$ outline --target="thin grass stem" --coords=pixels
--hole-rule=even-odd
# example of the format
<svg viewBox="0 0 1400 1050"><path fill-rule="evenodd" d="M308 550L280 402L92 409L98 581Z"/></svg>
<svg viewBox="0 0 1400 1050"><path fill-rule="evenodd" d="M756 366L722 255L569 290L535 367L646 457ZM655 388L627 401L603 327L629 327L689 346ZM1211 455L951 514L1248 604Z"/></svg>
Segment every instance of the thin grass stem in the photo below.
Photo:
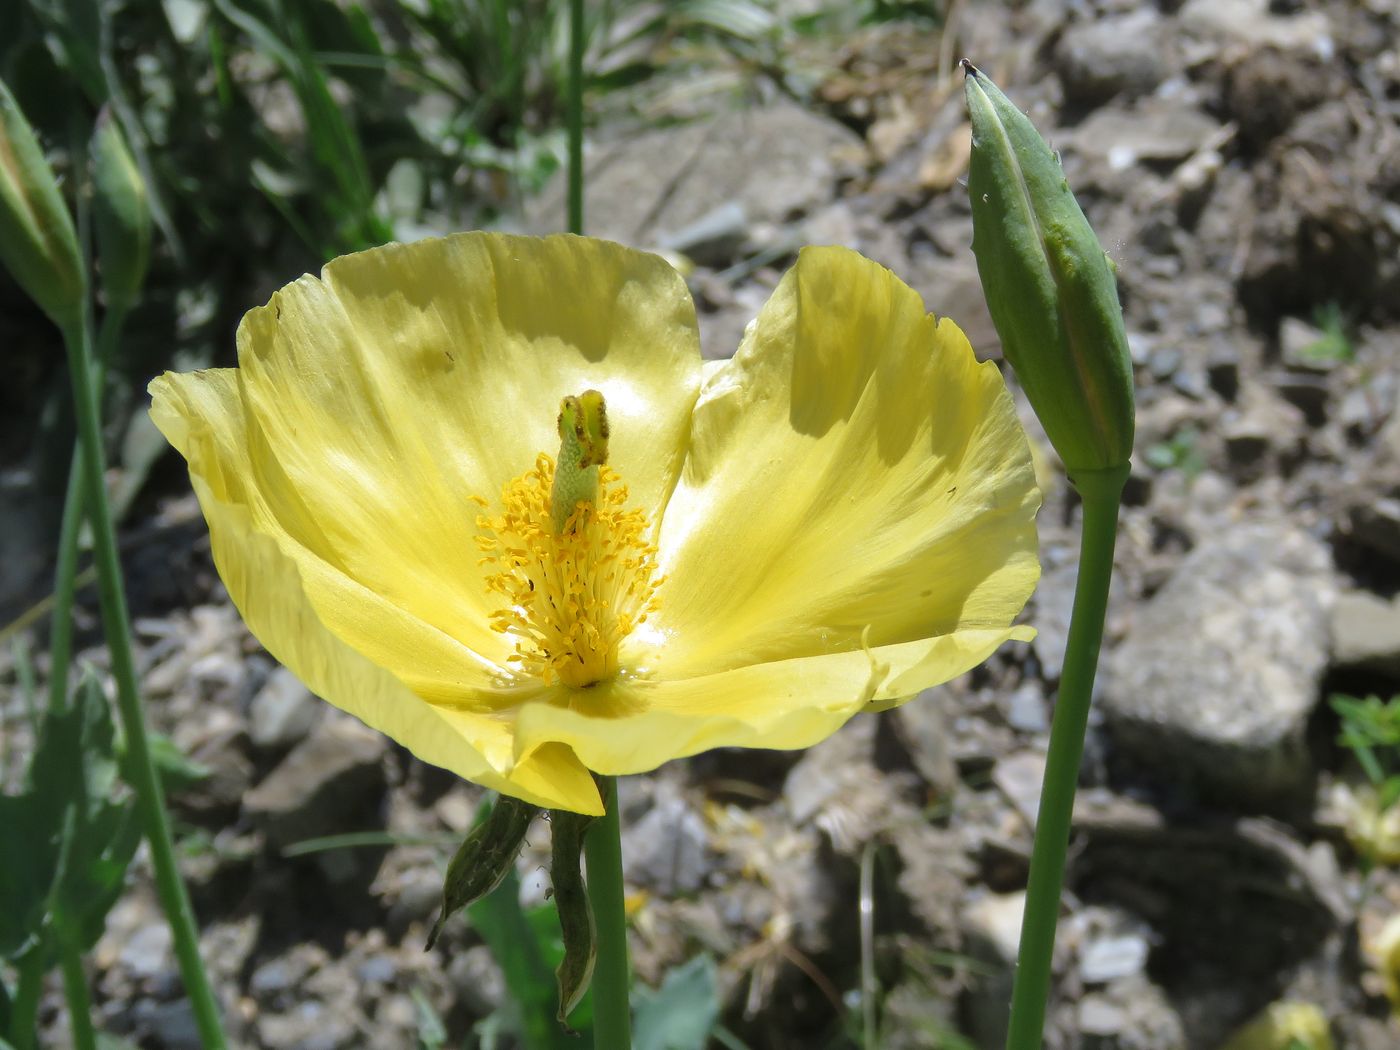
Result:
<svg viewBox="0 0 1400 1050"><path fill-rule="evenodd" d="M17 963L17 983L11 1009L9 1040L15 1050L33 1050L37 1033L38 1012L43 986L44 970L41 946L35 944Z"/></svg>
<svg viewBox="0 0 1400 1050"><path fill-rule="evenodd" d="M567 110L568 158L568 218L569 232L583 234L583 190L582 125L583 66L585 39L583 0L570 0L570 41Z"/></svg>
<svg viewBox="0 0 1400 1050"><path fill-rule="evenodd" d="M84 513L83 473L81 443L75 442L63 507L57 553L49 648L50 666L48 705L50 711L56 714L66 709L69 666L71 662L73 627L72 611L76 597L79 542ZM102 389L106 363L111 359L125 318L125 311L112 308L104 317L99 336L97 355L93 368L93 384L98 392Z"/></svg>
<svg viewBox="0 0 1400 1050"><path fill-rule="evenodd" d="M859 870L859 931L861 958L861 982L862 1050L878 1050L878 1034L876 1004L878 985L875 969L874 948L874 901L873 896L876 843L872 840L867 842L862 852Z"/></svg>
<svg viewBox="0 0 1400 1050"><path fill-rule="evenodd" d="M70 1033L74 1050L97 1050L97 1039L91 1016L91 1003L81 955L65 930L60 930L58 940L60 966L62 973L70 1025Z"/></svg>

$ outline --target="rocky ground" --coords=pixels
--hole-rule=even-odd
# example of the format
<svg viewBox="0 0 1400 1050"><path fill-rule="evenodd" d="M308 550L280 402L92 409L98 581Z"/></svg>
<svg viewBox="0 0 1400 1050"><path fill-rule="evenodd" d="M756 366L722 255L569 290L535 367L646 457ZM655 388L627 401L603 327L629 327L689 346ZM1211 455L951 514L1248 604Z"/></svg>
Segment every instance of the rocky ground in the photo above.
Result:
<svg viewBox="0 0 1400 1050"><path fill-rule="evenodd" d="M1330 693L1393 695L1400 683L1400 13L1393 0L1034 1L1023 5L953 3L956 46L905 22L812 41L777 78L759 78L740 109L698 91L649 94L601 125L589 148L589 231L690 259L706 354L727 356L800 243L848 244L894 269L993 357L996 339L978 289L963 179L970 142L954 60L966 53L1027 109L1060 153L1069 179L1117 264L1139 385L1139 424L1101 684L1076 817L1050 1046L1102 1050L1213 1048L1267 1004L1286 998L1320 1006L1338 1047L1381 1050L1400 1043L1367 948L1400 903L1400 874L1380 867L1366 876L1348 834L1362 777L1336 739ZM755 1050L837 1046L860 985L860 864L873 864L874 943L887 1049L999 1045L1037 797L1075 573L1076 502L1047 450L1041 532L1044 578L1027 616L1040 638L893 713L861 717L806 754L714 753L623 782L624 850L636 902L632 941L638 975L649 982L703 950L719 960L727 1026ZM213 773L175 797L204 944L240 1047L416 1046L424 1001L459 1039L504 993L492 957L465 923L450 924L441 953L422 952L446 856L471 819L478 794L315 700L247 635L215 579L196 506L173 479L154 513L127 537L138 637L152 719ZM91 962L103 1024L152 1048L196 1046L166 933L142 868ZM287 845L333 833L388 829L399 843L288 856ZM543 827L520 862L527 895L542 897ZM559 226L558 190L530 203L521 226ZM65 1042L58 987L45 1007L54 1045Z"/></svg>

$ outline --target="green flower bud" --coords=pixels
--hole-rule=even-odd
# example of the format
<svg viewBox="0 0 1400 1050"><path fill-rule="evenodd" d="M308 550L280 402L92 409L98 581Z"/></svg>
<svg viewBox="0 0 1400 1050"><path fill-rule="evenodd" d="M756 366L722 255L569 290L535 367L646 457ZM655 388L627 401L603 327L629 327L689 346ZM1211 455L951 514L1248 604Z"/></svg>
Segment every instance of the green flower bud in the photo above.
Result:
<svg viewBox="0 0 1400 1050"><path fill-rule="evenodd" d="M151 241L151 215L146 186L127 146L119 125L112 117L109 109L104 108L98 118L90 147L94 189L94 222L104 297L109 308L126 312L136 303L146 275Z"/></svg>
<svg viewBox="0 0 1400 1050"><path fill-rule="evenodd" d="M36 138L6 85L0 80L0 260L22 288L56 324L65 328L80 322L86 290L85 274L71 218Z"/></svg>
<svg viewBox="0 0 1400 1050"><path fill-rule="evenodd" d="M1131 456L1134 428L1132 371L1113 267L1068 186L1059 162L1028 118L982 73L964 61L973 142L968 183L974 223L973 246L986 299L1003 348L1048 435L1070 474L1125 467Z"/></svg>

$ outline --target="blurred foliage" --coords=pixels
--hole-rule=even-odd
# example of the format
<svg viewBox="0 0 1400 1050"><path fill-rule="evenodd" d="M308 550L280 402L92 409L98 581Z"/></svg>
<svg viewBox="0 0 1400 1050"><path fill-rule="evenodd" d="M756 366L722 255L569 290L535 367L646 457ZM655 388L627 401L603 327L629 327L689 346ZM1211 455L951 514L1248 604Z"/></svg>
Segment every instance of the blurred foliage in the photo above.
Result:
<svg viewBox="0 0 1400 1050"><path fill-rule="evenodd" d="M1341 721L1338 743L1352 751L1371 785L1379 792L1383 807L1388 808L1400 800L1400 695L1384 701L1374 694L1363 699L1339 694L1331 697L1329 702Z"/></svg>
<svg viewBox="0 0 1400 1050"><path fill-rule="evenodd" d="M1400 695L1385 701L1374 695L1362 698L1334 694L1329 701L1340 720L1338 743L1352 752L1368 783L1357 793L1348 824L1348 836L1364 866L1400 863L1400 771Z"/></svg>
<svg viewBox="0 0 1400 1050"><path fill-rule="evenodd" d="M1319 307L1314 311L1313 320L1320 332L1319 338L1301 349L1303 359L1322 363L1346 363L1355 359L1355 348L1350 335L1347 319L1339 304L1334 301Z"/></svg>
<svg viewBox="0 0 1400 1050"><path fill-rule="evenodd" d="M1167 440L1155 443L1147 448L1144 458L1149 465L1160 470L1174 469L1182 472L1188 480L1193 480L1205 469L1206 461L1200 446L1200 434L1196 428L1188 424L1180 428Z"/></svg>
<svg viewBox="0 0 1400 1050"><path fill-rule="evenodd" d="M110 366L105 415L119 430L144 403L145 381L161 370L229 362L238 318L292 275L316 270L326 259L391 240L488 225L518 211L522 196L539 188L562 163L567 4L555 0L8 0L0 5L0 72L38 132L70 200L92 194L82 160L101 112L120 135L155 227L147 284ZM909 6L877 2L784 4L774 0L599 0L588 4L587 88L591 111L643 120L677 119L675 98L740 89L755 78L783 81L788 42L831 17L873 20ZM55 334L6 274L0 276L0 338L9 380L0 394L0 464L30 458L41 492L56 499L67 469L71 418ZM651 107L614 92L664 75L666 101Z"/></svg>

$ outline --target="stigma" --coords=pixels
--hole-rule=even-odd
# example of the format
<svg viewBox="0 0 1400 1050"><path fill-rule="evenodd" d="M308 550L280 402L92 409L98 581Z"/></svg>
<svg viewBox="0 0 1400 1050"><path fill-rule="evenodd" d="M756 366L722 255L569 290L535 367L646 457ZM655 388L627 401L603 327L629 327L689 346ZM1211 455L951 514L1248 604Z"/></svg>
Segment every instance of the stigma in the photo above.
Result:
<svg viewBox="0 0 1400 1050"><path fill-rule="evenodd" d="M659 609L656 547L648 539L652 529L644 510L628 507L629 494L618 475L598 459L594 442L578 442L572 423L561 414L561 459L574 458L573 464L557 463L541 452L533 468L510 481L501 492L501 513L491 515L486 500L475 498L484 511L476 518L478 544L489 590L503 599L503 607L490 614L492 628L514 640L515 650L506 662L511 672L578 689L618 676L620 643ZM580 487L559 478L571 468L596 474L596 484L582 490L590 498L576 498L562 506L561 492L579 492Z"/></svg>

